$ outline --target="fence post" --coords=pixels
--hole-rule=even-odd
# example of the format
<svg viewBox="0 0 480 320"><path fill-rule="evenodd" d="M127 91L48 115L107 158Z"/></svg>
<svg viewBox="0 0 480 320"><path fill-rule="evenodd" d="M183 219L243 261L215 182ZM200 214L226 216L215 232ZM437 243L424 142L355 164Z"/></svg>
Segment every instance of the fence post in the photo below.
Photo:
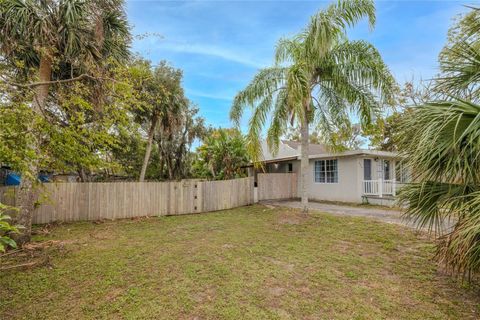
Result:
<svg viewBox="0 0 480 320"><path fill-rule="evenodd" d="M378 180L378 184L379 196L382 197L383 197L383 179L379 178Z"/></svg>
<svg viewBox="0 0 480 320"><path fill-rule="evenodd" d="M396 196L396 179L393 179L392 182L392 195L395 196Z"/></svg>

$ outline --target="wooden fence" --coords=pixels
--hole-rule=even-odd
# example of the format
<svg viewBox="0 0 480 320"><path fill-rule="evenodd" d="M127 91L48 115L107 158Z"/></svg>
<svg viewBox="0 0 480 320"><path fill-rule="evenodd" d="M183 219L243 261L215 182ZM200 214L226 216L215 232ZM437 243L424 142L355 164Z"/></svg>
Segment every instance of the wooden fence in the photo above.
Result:
<svg viewBox="0 0 480 320"><path fill-rule="evenodd" d="M258 193L258 200L288 199L297 197L297 177L296 173L259 173L257 177Z"/></svg>
<svg viewBox="0 0 480 320"><path fill-rule="evenodd" d="M252 204L254 200L253 177L239 179L220 181L204 181L186 180L178 182L123 182L101 183L51 183L43 184L41 192L42 196L41 204L35 211L33 223L47 223L55 221L71 221L127 218L144 216L177 215L227 209ZM8 187L1 187L0 192L0 202L16 206L16 188Z"/></svg>

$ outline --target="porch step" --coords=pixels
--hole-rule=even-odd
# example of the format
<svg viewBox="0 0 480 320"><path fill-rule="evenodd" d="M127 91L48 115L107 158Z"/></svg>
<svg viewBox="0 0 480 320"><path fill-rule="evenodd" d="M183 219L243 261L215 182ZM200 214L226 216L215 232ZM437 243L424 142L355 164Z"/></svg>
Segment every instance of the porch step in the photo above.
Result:
<svg viewBox="0 0 480 320"><path fill-rule="evenodd" d="M390 195L383 195L382 197L375 195L366 195L362 196L364 203L387 206L391 207L395 205L395 197L394 197Z"/></svg>
<svg viewBox="0 0 480 320"><path fill-rule="evenodd" d="M368 199L376 199L391 200L395 200L395 197L391 195L385 195L381 196L375 195L364 195L362 196Z"/></svg>

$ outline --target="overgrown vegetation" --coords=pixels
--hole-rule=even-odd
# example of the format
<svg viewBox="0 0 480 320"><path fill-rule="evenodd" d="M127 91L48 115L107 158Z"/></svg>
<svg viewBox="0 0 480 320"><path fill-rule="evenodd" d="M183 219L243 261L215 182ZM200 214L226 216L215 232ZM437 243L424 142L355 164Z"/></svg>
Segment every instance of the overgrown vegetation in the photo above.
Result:
<svg viewBox="0 0 480 320"><path fill-rule="evenodd" d="M472 9L469 13L463 16L451 30L449 41L440 55L440 65L441 73L434 84L433 92L437 94L437 100L411 108L399 130L400 138L400 149L404 154L414 175L414 182L401 190L400 200L409 206L405 215L422 226L434 227L446 220L455 221L452 231L441 236L437 246L436 258L455 271L466 276L480 272L480 111L479 98L480 60L478 59L480 46L480 9Z"/></svg>
<svg viewBox="0 0 480 320"><path fill-rule="evenodd" d="M212 179L230 179L244 177L246 176L246 169L243 167L249 164L249 159L245 144L245 138L239 130L235 129L218 129L210 131L203 140L201 145L197 149L196 159L193 164L194 175L197 177Z"/></svg>
<svg viewBox="0 0 480 320"><path fill-rule="evenodd" d="M185 97L182 85L182 71L163 61L154 67L150 62L133 56L129 49L131 36L124 10L124 0L100 0L26 1L6 0L0 2L0 89L2 98L0 102L0 163L21 174L18 202L19 211L15 218L24 227L16 239L21 243L28 242L31 232L31 222L36 200L37 178L41 171L76 174L80 182L144 179L179 179L191 177L193 156L190 149L195 139L201 139L206 131L203 118L198 115L198 108Z"/></svg>
<svg viewBox="0 0 480 320"><path fill-rule="evenodd" d="M346 218L317 213L306 216L292 209L268 209L262 206L251 206L233 210L197 215L178 216L97 223L76 223L37 229L33 244L36 249L0 258L0 268L48 254L48 263L32 269L0 271L0 319L87 319L110 318L143 319L420 319L479 319L478 296L472 288L461 286L442 273L430 259L434 245L422 235L404 227L377 222L362 218Z"/></svg>
<svg viewBox="0 0 480 320"><path fill-rule="evenodd" d="M13 249L17 248L16 242L12 239L12 235L19 232L19 226L11 225L11 217L7 213L7 211L11 211L15 209L0 203L0 252L5 252L9 248L13 248Z"/></svg>
<svg viewBox="0 0 480 320"><path fill-rule="evenodd" d="M141 59L136 59L127 68L136 106L131 113L132 119L131 130L123 131L118 148L114 148L112 152L112 160L120 164L120 172L143 181L147 179L179 179L191 176L191 163L190 148L195 139L200 139L205 135L206 129L203 118L198 116L198 109L186 98L182 84L182 71L171 66L165 61L161 61L157 66L152 66L151 62ZM125 145L132 148L125 150Z"/></svg>
<svg viewBox="0 0 480 320"><path fill-rule="evenodd" d="M81 171L87 166L100 165L99 153L114 143L111 134L114 124L121 123L124 108L115 102L129 94L120 85L106 79L116 78L118 67L128 59L130 35L121 0L86 1L71 0L57 1L31 1L5 0L0 2L0 23L1 85L2 97L0 106L2 118L2 131L0 144L5 144L0 155L0 161L7 163L22 174L21 186L18 193L20 208L16 220L25 227L17 239L22 244L30 239L32 216L36 199L34 190L38 174L42 169L54 164L76 167Z"/></svg>

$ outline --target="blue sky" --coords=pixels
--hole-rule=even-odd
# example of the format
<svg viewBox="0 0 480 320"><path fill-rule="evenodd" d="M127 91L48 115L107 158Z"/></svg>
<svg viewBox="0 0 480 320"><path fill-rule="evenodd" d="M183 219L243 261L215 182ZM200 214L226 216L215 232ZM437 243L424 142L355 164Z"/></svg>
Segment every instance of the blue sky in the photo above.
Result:
<svg viewBox="0 0 480 320"><path fill-rule="evenodd" d="M127 14L135 35L149 33L150 35L134 41L132 49L155 64L162 60L167 60L174 66L184 70L184 86L188 97L199 106L201 114L210 125L225 127L231 126L228 115L232 99L252 78L258 69L271 64L276 41L281 37L290 36L301 30L308 22L310 16L330 2L319 1L141 1L129 0L127 4ZM437 55L445 42L447 31L455 15L468 10L463 6L470 2L448 1L378 1L377 6L377 24L372 32L364 22L348 32L350 39L365 39L377 47L399 83L409 80L430 79L437 71Z"/></svg>

